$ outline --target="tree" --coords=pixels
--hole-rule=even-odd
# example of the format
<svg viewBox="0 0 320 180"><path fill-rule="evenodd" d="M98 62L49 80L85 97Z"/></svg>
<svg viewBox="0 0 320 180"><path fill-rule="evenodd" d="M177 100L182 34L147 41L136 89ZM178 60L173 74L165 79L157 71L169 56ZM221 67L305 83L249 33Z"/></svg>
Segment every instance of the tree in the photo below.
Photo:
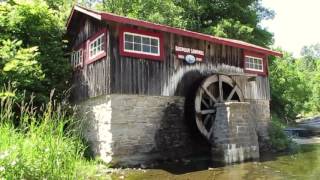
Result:
<svg viewBox="0 0 320 180"><path fill-rule="evenodd" d="M302 51L301 49L301 54L304 58L305 57L316 59L320 59L320 43L318 43L313 45L307 46L303 46Z"/></svg>
<svg viewBox="0 0 320 180"><path fill-rule="evenodd" d="M25 48L21 48L22 41L13 40L15 41L7 40L3 40L0 44L0 84L5 85L10 81L11 87L20 90L21 95L23 90L35 91L34 87L39 87L38 83L44 79L44 75L40 65L37 61L38 51L37 47Z"/></svg>
<svg viewBox="0 0 320 180"><path fill-rule="evenodd" d="M93 5L98 9L126 16L154 22L187 29L208 34L231 38L247 41L258 45L265 46L271 45L273 43L272 34L258 25L262 21L260 20L273 18L274 12L261 6L260 0L176 0L103 0L102 2L96 1L84 0L84 5L88 4Z"/></svg>
<svg viewBox="0 0 320 180"><path fill-rule="evenodd" d="M315 69L317 65L317 61L320 60L320 43L312 45L308 46L304 46L301 50L301 53L304 64L304 66L308 69L312 71L315 70Z"/></svg>
<svg viewBox="0 0 320 180"><path fill-rule="evenodd" d="M167 25L183 28L186 26L186 20L182 16L183 12L183 8L175 4L173 0L105 0L101 3L95 2L96 9L98 9L125 16L139 19Z"/></svg>
<svg viewBox="0 0 320 180"><path fill-rule="evenodd" d="M304 46L301 51L302 58L301 59L303 67L302 67L300 71L303 70L305 73L308 80L309 81L307 81L312 92L310 95L310 100L308 103L311 113L317 113L320 111L320 107L319 103L320 99L320 84L319 86L320 78L320 43L319 43L312 45L308 46Z"/></svg>
<svg viewBox="0 0 320 180"><path fill-rule="evenodd" d="M288 52L283 52L284 56L281 58L276 58L270 61L270 74L271 96L271 110L276 113L277 113L279 117L287 120L287 122L295 119L298 114L304 114L310 111L308 103L312 94L312 91L306 79L309 75L303 70L301 70L302 65L302 61L297 59L293 58L292 54L286 53Z"/></svg>
<svg viewBox="0 0 320 180"><path fill-rule="evenodd" d="M63 22L59 12L49 7L45 1L41 0L27 1L29 0L11 0L0 4L0 41L5 42L9 40L8 42L15 42L15 47L20 48L21 52L26 52L25 57L18 60L22 63L33 62L33 64L37 64L37 69L44 75L38 76L42 78L34 78L31 71L24 76L26 82L34 82L30 84L22 83L27 92L28 93L34 92L38 97L37 101L40 103L46 100L51 89L56 89L57 95L61 94L66 87L70 72L70 68L68 60L65 56L65 52L66 44L63 39L64 33L64 27L65 23ZM14 64L16 58L10 58L7 63ZM33 52L37 52L34 57L27 54ZM0 60L5 58L2 53ZM18 82L15 77L14 81ZM36 49L32 47L38 47Z"/></svg>
<svg viewBox="0 0 320 180"><path fill-rule="evenodd" d="M208 34L213 34L219 37L232 38L240 39L246 41L252 41L253 37L254 38L251 34L253 32L254 28L241 24L240 21L236 21L232 19L224 19L216 25L214 26L209 27L207 31Z"/></svg>
<svg viewBox="0 0 320 180"><path fill-rule="evenodd" d="M265 29L261 28L258 24L264 19L269 19L274 17L274 12L270 10L265 8L261 5L260 0L188 0L181 0L176 2L184 9L185 9L183 17L188 19L188 23L186 27L189 29L214 35L219 35L223 34L224 37L232 38L247 41L258 45L265 46L271 45L273 43L272 34Z"/></svg>

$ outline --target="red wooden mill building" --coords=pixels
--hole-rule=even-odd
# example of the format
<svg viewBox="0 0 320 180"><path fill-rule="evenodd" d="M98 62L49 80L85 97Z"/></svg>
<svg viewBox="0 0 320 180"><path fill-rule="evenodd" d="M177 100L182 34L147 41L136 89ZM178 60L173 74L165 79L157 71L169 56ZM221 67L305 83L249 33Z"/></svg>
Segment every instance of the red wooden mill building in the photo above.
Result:
<svg viewBox="0 0 320 180"><path fill-rule="evenodd" d="M216 37L176 28L135 19L128 18L105 12L96 11L75 5L67 23L67 33L72 51L71 60L74 69L72 81L72 101L79 106L79 115L86 123L84 134L90 145L94 154L101 157L104 161L120 165L133 165L152 162L157 160L182 158L198 152L209 153L213 160L226 163L243 161L247 159L254 159L259 157L258 137L261 142L267 138L267 129L270 118L269 104L270 98L270 92L268 76L268 56L282 56L278 52L237 40Z"/></svg>

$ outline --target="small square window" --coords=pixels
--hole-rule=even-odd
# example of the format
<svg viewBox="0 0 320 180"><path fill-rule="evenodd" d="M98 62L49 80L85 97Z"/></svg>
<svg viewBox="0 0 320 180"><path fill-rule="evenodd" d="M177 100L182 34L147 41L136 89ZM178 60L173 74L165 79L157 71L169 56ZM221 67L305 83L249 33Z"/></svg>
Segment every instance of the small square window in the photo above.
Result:
<svg viewBox="0 0 320 180"><path fill-rule="evenodd" d="M156 46L158 46L158 42L160 42L156 39L151 39L151 45Z"/></svg>
<svg viewBox="0 0 320 180"><path fill-rule="evenodd" d="M74 51L71 53L71 63L74 68L79 67L77 66L82 66L83 60L83 49L78 49L80 50Z"/></svg>
<svg viewBox="0 0 320 180"><path fill-rule="evenodd" d="M133 43L129 42L125 42L125 49L128 50L133 50Z"/></svg>
<svg viewBox="0 0 320 180"><path fill-rule="evenodd" d="M127 34L125 34L125 41L129 42L133 42L133 35Z"/></svg>
<svg viewBox="0 0 320 180"><path fill-rule="evenodd" d="M144 37L142 39L142 43L148 45L150 45L150 38Z"/></svg>
<svg viewBox="0 0 320 180"><path fill-rule="evenodd" d="M134 43L141 43L141 36L134 36Z"/></svg>
<svg viewBox="0 0 320 180"><path fill-rule="evenodd" d="M97 38L91 42L89 48L90 46L89 55L89 59L91 59L99 55L99 54L104 52L104 37L105 37L103 33L102 35L101 35Z"/></svg>
<svg viewBox="0 0 320 180"><path fill-rule="evenodd" d="M245 69L255 71L259 71L263 72L263 60L260 58L256 57L246 56L245 59Z"/></svg>
<svg viewBox="0 0 320 180"><path fill-rule="evenodd" d="M134 44L134 50L137 51L141 51L141 44Z"/></svg>
<svg viewBox="0 0 320 180"><path fill-rule="evenodd" d="M150 49L151 49L149 45L143 45L143 52L145 52L150 53Z"/></svg>
<svg viewBox="0 0 320 180"><path fill-rule="evenodd" d="M151 53L156 54L158 54L158 47L152 46L151 47Z"/></svg>

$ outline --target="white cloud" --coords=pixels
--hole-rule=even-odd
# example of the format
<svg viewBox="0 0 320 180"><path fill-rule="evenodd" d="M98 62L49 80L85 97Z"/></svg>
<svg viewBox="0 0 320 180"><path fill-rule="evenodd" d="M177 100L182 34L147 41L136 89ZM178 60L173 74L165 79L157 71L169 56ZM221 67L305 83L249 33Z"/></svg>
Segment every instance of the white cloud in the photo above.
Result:
<svg viewBox="0 0 320 180"><path fill-rule="evenodd" d="M274 10L276 12L276 16L273 20L263 21L262 24L263 27L267 27L270 31L274 33L275 43L275 47L279 46L288 51L293 53L297 57L300 53L301 48L305 45L309 45L317 43L320 43L320 0L263 0L262 2L264 6Z"/></svg>

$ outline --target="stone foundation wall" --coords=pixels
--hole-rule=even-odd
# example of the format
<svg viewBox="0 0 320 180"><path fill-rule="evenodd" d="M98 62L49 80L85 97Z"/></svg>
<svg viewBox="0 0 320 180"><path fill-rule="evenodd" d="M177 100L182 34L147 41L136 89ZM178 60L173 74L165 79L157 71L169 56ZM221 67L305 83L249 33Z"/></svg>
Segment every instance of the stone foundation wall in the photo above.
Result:
<svg viewBox="0 0 320 180"><path fill-rule="evenodd" d="M251 113L250 104L245 102L240 103L229 102L231 103L224 103L216 104L216 109L217 111L215 120L213 124L214 128L213 135L211 139L212 149L212 158L214 162L218 162L224 164L230 164L236 162L242 162L246 160L259 158L259 149L258 138L255 127L255 122L253 118Z"/></svg>
<svg viewBox="0 0 320 180"><path fill-rule="evenodd" d="M200 136L198 131L191 131L186 119L191 119L184 117L185 111L185 98L181 97L165 96L150 96L128 95L111 94L94 98L81 103L78 108L78 114L84 121L84 135L90 144L93 154L100 157L103 161L117 165L124 166L131 166L141 164L148 164L156 160L177 159L193 154L201 145L210 147L207 142L201 143L206 139L194 139L195 136ZM249 106L255 121L254 127L260 136L267 136L267 132L266 128L270 119L269 101L251 101ZM242 113L243 109L237 109L233 108L230 121L234 129L226 136L238 138L234 141L248 143L248 139L251 135L251 128L246 127L246 121L237 118L237 112ZM231 150L240 147L234 143L230 143L224 149L228 149L227 154L235 151ZM221 122L216 124L217 131L225 129L225 123ZM243 152L252 151L245 148L241 148ZM250 120L250 127L252 124ZM194 122L194 128L196 127Z"/></svg>
<svg viewBox="0 0 320 180"><path fill-rule="evenodd" d="M81 104L79 109L85 119L86 124L84 131L84 135L89 142L94 154L101 157L104 161L126 166L128 166L151 162L157 159L170 159L183 157L191 153L190 148L190 134L184 120L184 98L180 97L169 97L126 95L120 95L112 94L91 99Z"/></svg>
<svg viewBox="0 0 320 180"><path fill-rule="evenodd" d="M270 123L271 119L270 114L270 104L269 100L250 100L250 106L253 117L256 123L256 129L259 137L261 141L261 143L263 143L262 141L266 141L269 139L268 136L268 130Z"/></svg>

